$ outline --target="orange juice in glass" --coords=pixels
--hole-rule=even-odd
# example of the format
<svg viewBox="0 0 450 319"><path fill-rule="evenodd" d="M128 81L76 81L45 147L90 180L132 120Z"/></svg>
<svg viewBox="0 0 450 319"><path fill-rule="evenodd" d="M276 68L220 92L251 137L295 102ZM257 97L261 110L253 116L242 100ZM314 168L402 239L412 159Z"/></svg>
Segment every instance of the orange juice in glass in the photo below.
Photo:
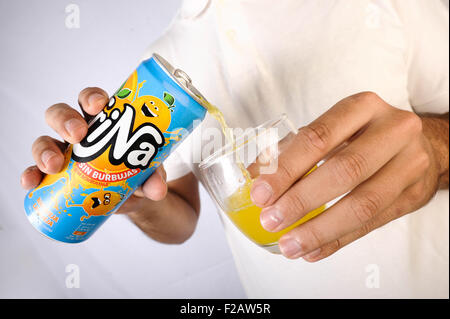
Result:
<svg viewBox="0 0 450 319"><path fill-rule="evenodd" d="M273 253L280 253L278 246L278 241L281 236L297 226L316 216L325 210L325 206L319 207L312 211L292 225L278 232L270 232L265 230L260 223L261 208L253 204L250 197L250 192L253 180L262 174L272 174L276 173L278 157L289 144L297 133L296 129L284 114L278 119L269 121L253 129L247 131L227 145L201 162L199 168L202 182L219 207L223 210L237 228L248 238L256 244Z"/></svg>

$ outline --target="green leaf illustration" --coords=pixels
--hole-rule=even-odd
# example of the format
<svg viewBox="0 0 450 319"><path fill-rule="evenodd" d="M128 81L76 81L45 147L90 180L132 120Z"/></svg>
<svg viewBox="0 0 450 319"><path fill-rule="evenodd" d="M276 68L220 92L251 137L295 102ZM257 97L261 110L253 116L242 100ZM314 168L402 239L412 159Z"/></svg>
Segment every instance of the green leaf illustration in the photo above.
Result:
<svg viewBox="0 0 450 319"><path fill-rule="evenodd" d="M119 91L123 88L126 82L127 81L124 81L118 90Z"/></svg>
<svg viewBox="0 0 450 319"><path fill-rule="evenodd" d="M175 101L173 96L170 94L166 92L164 92L164 96L163 97L166 102L171 106L173 105Z"/></svg>
<svg viewBox="0 0 450 319"><path fill-rule="evenodd" d="M117 97L121 98L122 99L123 99L130 95L131 92L132 91L126 88L121 89L117 94Z"/></svg>

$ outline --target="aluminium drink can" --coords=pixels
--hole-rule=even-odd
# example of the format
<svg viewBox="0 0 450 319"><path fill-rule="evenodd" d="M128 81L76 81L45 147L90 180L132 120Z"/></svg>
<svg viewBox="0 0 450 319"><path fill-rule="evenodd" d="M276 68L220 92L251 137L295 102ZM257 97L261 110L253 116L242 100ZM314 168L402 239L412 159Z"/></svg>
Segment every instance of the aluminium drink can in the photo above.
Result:
<svg viewBox="0 0 450 319"><path fill-rule="evenodd" d="M79 243L89 238L156 169L205 116L206 110L202 105L205 100L192 84L191 80L182 70L173 68L167 61L157 54L153 54L151 58L142 62L111 98L102 111L90 121L87 135L79 144L71 145L66 149L64 167L59 173L45 176L39 186L29 192L25 197L24 204L27 217L33 226L44 235L55 240L67 243Z"/></svg>

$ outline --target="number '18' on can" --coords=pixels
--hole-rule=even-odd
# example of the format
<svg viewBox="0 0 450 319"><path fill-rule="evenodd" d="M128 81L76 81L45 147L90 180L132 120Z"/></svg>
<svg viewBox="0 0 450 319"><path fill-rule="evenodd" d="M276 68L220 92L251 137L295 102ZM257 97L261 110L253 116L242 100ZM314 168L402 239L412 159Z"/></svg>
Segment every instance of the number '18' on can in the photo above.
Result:
<svg viewBox="0 0 450 319"><path fill-rule="evenodd" d="M153 54L151 58L142 62L111 98L102 111L90 121L87 135L79 144L71 145L66 149L64 169L59 173L45 176L40 185L26 195L24 205L28 219L35 228L48 237L65 243L79 243L90 237L108 217L116 211L120 206L155 170L194 128L205 116L206 110L202 105L203 97L193 86L189 77L181 70L173 67L159 55Z"/></svg>

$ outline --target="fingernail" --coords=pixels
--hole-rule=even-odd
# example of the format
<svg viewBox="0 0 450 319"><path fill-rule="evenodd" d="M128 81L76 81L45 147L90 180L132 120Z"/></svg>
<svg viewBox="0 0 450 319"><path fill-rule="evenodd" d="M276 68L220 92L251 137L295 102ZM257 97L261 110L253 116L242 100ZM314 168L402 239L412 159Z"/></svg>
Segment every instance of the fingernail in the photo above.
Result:
<svg viewBox="0 0 450 319"><path fill-rule="evenodd" d="M47 167L49 161L52 157L57 155L54 151L48 150L47 150L43 152L41 156L41 159L44 165Z"/></svg>
<svg viewBox="0 0 450 319"><path fill-rule="evenodd" d="M102 94L98 93L94 93L90 95L88 99L88 104L89 108L93 108L99 101L105 101L105 97Z"/></svg>
<svg viewBox="0 0 450 319"><path fill-rule="evenodd" d="M272 196L273 192L270 186L266 183L260 183L253 188L251 192L251 198L253 202L257 205L261 205L262 206L266 204L270 199Z"/></svg>
<svg viewBox="0 0 450 319"><path fill-rule="evenodd" d="M76 119L70 119L64 123L65 128L67 131L71 136L75 136L77 131L79 128L84 126L84 125L80 120Z"/></svg>
<svg viewBox="0 0 450 319"><path fill-rule="evenodd" d="M269 231L273 231L275 229L280 225L283 220L283 216L279 210L275 208L270 208L262 211L260 217L260 221L263 228Z"/></svg>
<svg viewBox="0 0 450 319"><path fill-rule="evenodd" d="M283 254L284 255L288 257L299 257L302 255L298 256L297 255L301 254L301 248L299 243L296 239L292 238L289 238L285 240L279 242L280 249Z"/></svg>
<svg viewBox="0 0 450 319"><path fill-rule="evenodd" d="M305 256L303 258L307 260L312 260L316 258L321 252L321 248L319 248L311 252Z"/></svg>

